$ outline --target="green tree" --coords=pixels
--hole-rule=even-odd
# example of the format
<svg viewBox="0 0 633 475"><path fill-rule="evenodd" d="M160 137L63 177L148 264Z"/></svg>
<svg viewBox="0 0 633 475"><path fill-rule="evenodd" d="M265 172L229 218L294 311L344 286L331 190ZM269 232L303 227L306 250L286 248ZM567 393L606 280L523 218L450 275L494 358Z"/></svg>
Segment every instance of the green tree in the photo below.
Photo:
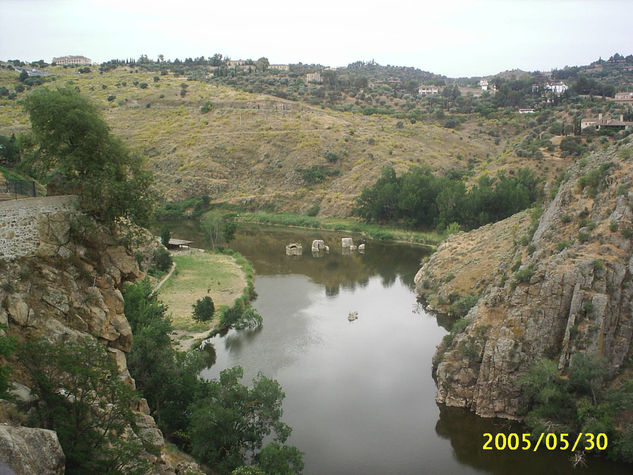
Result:
<svg viewBox="0 0 633 475"><path fill-rule="evenodd" d="M171 238L171 234L169 228L165 227L163 227L161 231L160 237L162 245L166 247L167 247Z"/></svg>
<svg viewBox="0 0 633 475"><path fill-rule="evenodd" d="M69 88L53 91L41 87L31 94L25 102L34 134L40 145L41 157L48 169L57 169L69 183L69 191L78 192L82 208L104 222L111 223L118 218L124 217L142 225L148 224L156 197L152 187L152 175L143 169L140 158L130 153L121 141L110 135L108 127L94 104L74 90Z"/></svg>
<svg viewBox="0 0 633 475"><path fill-rule="evenodd" d="M258 465L266 474L287 475L293 475L301 472L304 466L303 462L302 453L296 447L283 445L276 442L271 442L264 447L257 456Z"/></svg>
<svg viewBox="0 0 633 475"><path fill-rule="evenodd" d="M262 72L266 70L269 66L270 64L268 59L264 57L262 57L257 60L255 64L258 70Z"/></svg>
<svg viewBox="0 0 633 475"><path fill-rule="evenodd" d="M228 244L234 239L237 228L237 223L232 219L225 219L222 234L224 242Z"/></svg>
<svg viewBox="0 0 633 475"><path fill-rule="evenodd" d="M274 432L276 442L284 443L290 435L291 429L281 421L284 394L279 383L260 374L254 379L252 389L240 383L244 371L240 366L221 371L219 380L213 380L206 385L204 397L191 406L192 414L190 428L193 455L208 464L221 473L228 473L244 464L246 460L262 447L264 438Z"/></svg>
<svg viewBox="0 0 633 475"><path fill-rule="evenodd" d="M214 303L210 296L205 296L202 298L197 300L193 307L193 311L192 318L195 320L205 322L211 320L213 316L215 309Z"/></svg>
<svg viewBox="0 0 633 475"><path fill-rule="evenodd" d="M121 380L117 366L103 345L91 339L78 342L67 342L62 345L54 345L42 340L26 342L20 350L19 356L33 382L32 389L40 402L34 414L39 426L56 431L66 457L66 473L101 473L105 474L146 473L148 468L147 463L139 457L143 447L140 439L122 435L130 428L135 431L136 417L131 408L136 404L138 397L135 391Z"/></svg>
<svg viewBox="0 0 633 475"><path fill-rule="evenodd" d="M166 314L167 307L159 301L148 280L128 284L125 289L124 298L125 303L124 311L134 334L132 348L127 360L129 369L136 382L137 388L141 390L148 403L152 414L163 432L186 449L188 440L186 432L189 421L189 414L187 407L194 401L200 382L198 375L201 369L208 365L202 352L178 353L172 346L170 336L172 329L170 320Z"/></svg>

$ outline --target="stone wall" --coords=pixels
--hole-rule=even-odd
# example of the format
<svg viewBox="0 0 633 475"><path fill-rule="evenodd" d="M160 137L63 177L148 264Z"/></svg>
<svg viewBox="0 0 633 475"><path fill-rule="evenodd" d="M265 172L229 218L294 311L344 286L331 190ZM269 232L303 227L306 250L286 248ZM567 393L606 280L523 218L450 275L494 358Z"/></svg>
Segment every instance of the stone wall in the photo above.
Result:
<svg viewBox="0 0 633 475"><path fill-rule="evenodd" d="M0 259L10 259L33 255L40 244L37 227L38 217L45 215L50 215L75 209L77 205L75 196L54 196L50 197L27 198L0 202Z"/></svg>

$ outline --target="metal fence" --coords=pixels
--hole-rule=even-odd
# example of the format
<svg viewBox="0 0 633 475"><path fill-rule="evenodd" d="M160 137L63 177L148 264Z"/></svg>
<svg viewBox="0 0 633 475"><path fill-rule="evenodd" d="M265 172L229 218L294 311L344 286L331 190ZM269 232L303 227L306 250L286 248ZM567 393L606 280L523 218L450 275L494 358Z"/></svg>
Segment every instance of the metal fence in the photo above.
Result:
<svg viewBox="0 0 633 475"><path fill-rule="evenodd" d="M36 187L34 181L19 181L7 180L4 184L0 184L0 193L4 193L8 195L21 196L28 196L32 197L36 196Z"/></svg>

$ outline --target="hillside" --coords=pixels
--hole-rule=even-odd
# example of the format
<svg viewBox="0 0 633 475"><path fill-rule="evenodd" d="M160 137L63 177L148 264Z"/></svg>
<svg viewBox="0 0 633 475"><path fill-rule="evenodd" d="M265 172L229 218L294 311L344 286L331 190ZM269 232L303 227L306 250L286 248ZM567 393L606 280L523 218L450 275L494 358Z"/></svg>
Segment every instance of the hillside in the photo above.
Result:
<svg viewBox="0 0 633 475"><path fill-rule="evenodd" d="M633 300L631 281L633 274L633 195L630 190L633 173L633 150L629 144L591 155L571 166L553 199L541 214L524 212L496 224L453 236L422 266L416 278L419 294L439 308L447 308L442 301L454 292L474 296L467 316L453 325L451 333L438 348L434 361L434 372L438 387L437 401L450 406L466 407L486 417L524 418L528 410L544 406L529 397L531 388L521 385L522 378L533 374L535 362L543 366L542 357L552 360L551 367L561 375L556 387L545 386L551 395L567 384L567 378L594 354L600 363L599 378L605 385L591 382L594 393L591 409L578 407L577 424L589 424L587 417L606 419L591 410L603 410L619 423L605 423L601 431L611 430L616 439L631 430L628 402L619 409L615 394L622 394L630 384L630 369L633 356L631 307ZM560 421L563 410L550 409L550 424L574 424ZM599 405L602 397L610 401L609 409ZM569 392L583 393L578 386L572 386ZM543 408L538 417L543 418Z"/></svg>
<svg viewBox="0 0 633 475"><path fill-rule="evenodd" d="M548 152L541 159L519 158L515 149L535 123L532 118L511 114L505 119L485 119L475 116L460 116L458 128L443 127L444 120L411 121L383 115L362 115L322 108L269 96L238 91L222 85L187 80L183 77L121 67L100 74L96 69L82 74L71 68L51 67L46 87L74 86L101 105L114 134L147 158L147 166L154 171L157 181L167 200L178 200L193 196L209 195L213 201L226 201L254 207L303 212L318 203L322 215L348 216L354 200L363 188L377 179L383 166L391 164L399 173L414 165L427 165L436 170L464 170L474 179L484 173L494 173L498 170L530 166L549 179L559 174L570 160ZM28 88L13 99L0 98L0 136L28 132L28 120L19 102L29 92ZM0 69L0 84L13 91L19 84L16 71ZM201 107L210 102L209 112L203 113Z"/></svg>

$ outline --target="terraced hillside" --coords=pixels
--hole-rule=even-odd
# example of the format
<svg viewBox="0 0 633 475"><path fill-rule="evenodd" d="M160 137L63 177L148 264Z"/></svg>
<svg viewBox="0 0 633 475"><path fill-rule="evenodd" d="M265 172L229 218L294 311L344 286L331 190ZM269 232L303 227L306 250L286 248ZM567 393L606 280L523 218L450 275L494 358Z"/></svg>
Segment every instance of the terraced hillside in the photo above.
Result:
<svg viewBox="0 0 633 475"><path fill-rule="evenodd" d="M384 165L392 165L398 173L414 165L427 165L436 170L466 170L474 180L483 173L529 165L550 178L566 168L567 161L549 153L539 160L517 157L512 150L530 126L530 118L509 113L507 120L486 120L473 116L456 129L446 128L434 123L409 121L385 116L368 116L330 110L264 95L251 94L170 74L160 75L121 67L101 74L96 68L83 74L72 68L51 67L46 87L76 87L101 105L114 133L145 157L168 201L209 194L213 201L227 201L261 208L268 205L280 210L303 212L317 204L321 215L347 216L363 187L377 180ZM19 101L30 93L28 88L13 99L0 98L0 134L21 133L28 131L30 125ZM0 84L12 92L19 84L17 71L0 68Z"/></svg>

